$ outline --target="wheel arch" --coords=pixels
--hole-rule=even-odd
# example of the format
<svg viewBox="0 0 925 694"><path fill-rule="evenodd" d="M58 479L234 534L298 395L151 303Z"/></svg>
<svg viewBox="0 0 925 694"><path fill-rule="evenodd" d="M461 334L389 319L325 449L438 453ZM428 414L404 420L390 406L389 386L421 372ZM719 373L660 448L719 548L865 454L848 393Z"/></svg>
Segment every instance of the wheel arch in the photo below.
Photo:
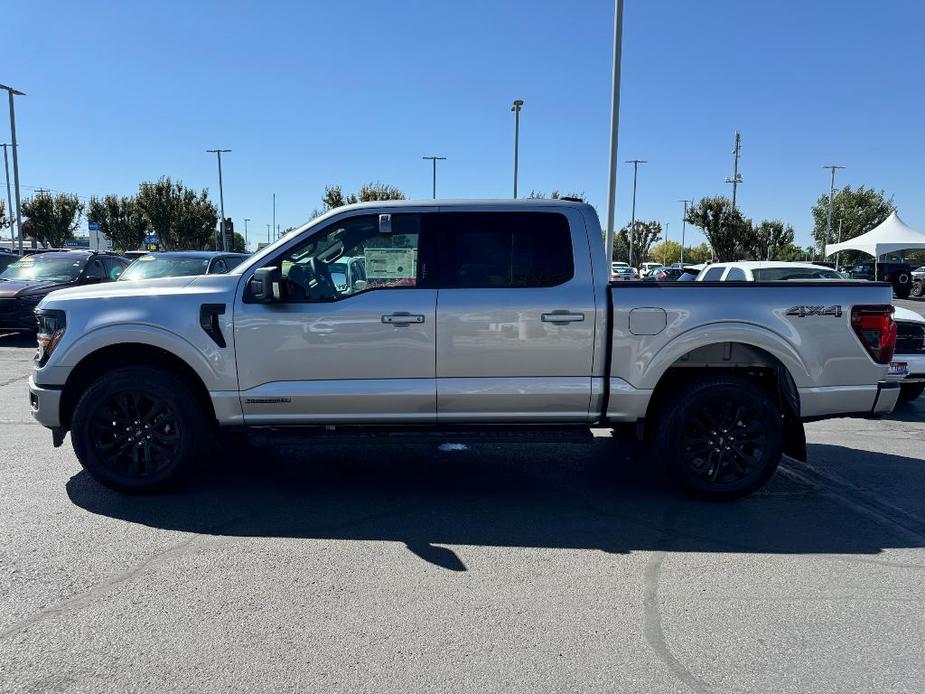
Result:
<svg viewBox="0 0 925 694"><path fill-rule="evenodd" d="M130 366L138 366L159 368L175 374L192 389L196 398L205 409L204 411L211 420L215 419L214 407L205 383L197 371L180 357L164 348L145 343L126 342L107 345L87 354L72 368L63 387L60 408L61 427L67 431L70 427L73 413L81 394L96 380L114 369Z"/></svg>

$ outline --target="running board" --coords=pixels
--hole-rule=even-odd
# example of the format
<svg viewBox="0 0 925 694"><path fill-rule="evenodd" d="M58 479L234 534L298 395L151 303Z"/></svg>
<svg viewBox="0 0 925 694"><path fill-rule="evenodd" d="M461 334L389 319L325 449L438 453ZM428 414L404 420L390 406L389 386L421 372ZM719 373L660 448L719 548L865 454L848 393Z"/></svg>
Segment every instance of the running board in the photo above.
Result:
<svg viewBox="0 0 925 694"><path fill-rule="evenodd" d="M591 444L595 439L588 426L511 426L498 425L443 427L407 426L398 428L378 426L323 425L319 426L271 426L249 427L245 431L258 435L272 435L274 439L287 438L315 438L320 442L367 443L431 443L435 444L460 442L471 443L548 443Z"/></svg>

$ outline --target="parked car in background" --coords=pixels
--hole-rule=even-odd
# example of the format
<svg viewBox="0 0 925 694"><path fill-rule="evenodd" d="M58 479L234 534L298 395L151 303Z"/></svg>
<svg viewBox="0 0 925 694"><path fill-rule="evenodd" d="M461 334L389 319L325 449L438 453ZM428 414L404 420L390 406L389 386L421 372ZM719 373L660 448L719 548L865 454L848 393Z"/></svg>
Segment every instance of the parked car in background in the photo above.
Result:
<svg viewBox="0 0 925 694"><path fill-rule="evenodd" d="M207 251L178 251L174 252L161 252L143 255L134 261L119 280L130 281L179 276L193 276L207 274L224 274L240 264L249 255Z"/></svg>
<svg viewBox="0 0 925 694"><path fill-rule="evenodd" d="M912 271L913 278L911 291L909 296L917 298L925 296L925 266L921 266Z"/></svg>
<svg viewBox="0 0 925 694"><path fill-rule="evenodd" d="M621 261L613 261L611 264L611 272L612 274L616 273L617 269L622 268L626 268L630 267L628 263Z"/></svg>
<svg viewBox="0 0 925 694"><path fill-rule="evenodd" d="M625 266L615 268L612 273L612 281L632 281L638 279L637 271L633 267Z"/></svg>
<svg viewBox="0 0 925 694"><path fill-rule="evenodd" d="M685 266L681 268L682 271L675 281L682 282L695 281L702 270L708 264L696 264L694 265Z"/></svg>
<svg viewBox="0 0 925 694"><path fill-rule="evenodd" d="M650 277L656 281L676 281L685 273L684 269L680 267L662 267L652 271Z"/></svg>
<svg viewBox="0 0 925 694"><path fill-rule="evenodd" d="M845 279L842 275L833 269L818 264L799 262L767 261L737 261L716 263L705 267L697 276L697 281L772 281L795 280L836 280Z"/></svg>
<svg viewBox="0 0 925 694"><path fill-rule="evenodd" d="M0 330L19 331L36 331L37 325L34 310L40 301L52 291L77 286L115 281L129 265L129 260L114 254L77 250L73 251L56 251L27 255L9 264L0 274Z"/></svg>
<svg viewBox="0 0 925 694"><path fill-rule="evenodd" d="M19 254L14 252L3 249L0 249L0 273L11 264L19 259Z"/></svg>
<svg viewBox="0 0 925 694"><path fill-rule="evenodd" d="M872 260L857 264L847 269L848 276L852 279L874 280L875 270L877 275L876 280L889 282L893 287L896 298L905 299L910 296L913 284L912 266L907 262L884 261L875 264Z"/></svg>
<svg viewBox="0 0 925 694"><path fill-rule="evenodd" d="M641 278L645 278L651 274L664 266L662 263L652 262L645 262L641 264L638 270L639 275Z"/></svg>
<svg viewBox="0 0 925 694"><path fill-rule="evenodd" d="M917 399L925 390L925 318L914 311L897 306L894 309L894 319L897 325L897 338L893 361L894 365L905 364L905 368L901 369L894 367L894 371L899 371L896 376L902 379L901 383L900 400L907 402Z"/></svg>

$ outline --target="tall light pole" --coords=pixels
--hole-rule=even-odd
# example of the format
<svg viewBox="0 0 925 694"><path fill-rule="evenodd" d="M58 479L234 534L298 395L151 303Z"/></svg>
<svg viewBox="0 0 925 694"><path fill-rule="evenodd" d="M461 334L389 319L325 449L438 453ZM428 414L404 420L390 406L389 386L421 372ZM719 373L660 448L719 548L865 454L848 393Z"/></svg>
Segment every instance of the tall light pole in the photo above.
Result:
<svg viewBox="0 0 925 694"><path fill-rule="evenodd" d="M221 221L220 225L221 235L221 247L223 251L228 252L228 247L225 231L225 217L223 203L223 182L221 157L222 153L228 153L233 150L228 149L207 149L207 153L217 153L219 182L220 192L220 207Z"/></svg>
<svg viewBox="0 0 925 694"><path fill-rule="evenodd" d="M276 196L274 192L272 195L272 202L273 206L272 213L272 229L277 229L276 218ZM268 235L268 242L269 240L269 233Z"/></svg>
<svg viewBox="0 0 925 694"><path fill-rule="evenodd" d="M736 200L737 186L743 182L743 179L741 175L738 171L738 162L740 157L741 141L740 131L736 130L735 135L734 148L732 152L734 156L734 167L733 176L725 179L725 183L731 183L733 188L732 195L732 206L734 210L736 207Z"/></svg>
<svg viewBox="0 0 925 694"><path fill-rule="evenodd" d="M8 150L9 144L3 143L5 144L0 144L4 151L4 158L5 174L7 197L7 213L9 216L9 220L11 247L11 251L14 245L13 217L14 211L12 204L11 189L8 155Z"/></svg>
<svg viewBox="0 0 925 694"><path fill-rule="evenodd" d="M622 26L623 0L615 0L614 25L613 65L612 70L612 98L608 192L607 225L605 233L605 252L608 259L608 274L610 271L610 264L613 258L613 243L617 173L617 160L620 90L622 42Z"/></svg>
<svg viewBox="0 0 925 694"><path fill-rule="evenodd" d="M11 141L13 160L14 187L16 208L15 209L18 234L18 246L19 254L23 255L20 184L19 180L17 140L15 123L14 96L24 96L24 93L6 85L0 84L0 89L5 89L8 93L10 117L11 137Z"/></svg>
<svg viewBox="0 0 925 694"><path fill-rule="evenodd" d="M250 218L244 218L244 223L245 227L244 228L245 252L247 252L248 238L248 223L250 220Z"/></svg>
<svg viewBox="0 0 925 694"><path fill-rule="evenodd" d="M685 243L686 219L689 205L693 206L693 200L684 199L678 201L683 203L684 207L682 222L682 234L681 247L680 262L683 267L683 258Z"/></svg>
<svg viewBox="0 0 925 694"><path fill-rule="evenodd" d="M436 200L436 164L438 160L446 160L446 157L438 156L423 156L422 159L425 160L431 160L433 165L432 184L432 198ZM516 192L515 195L516 198Z"/></svg>
<svg viewBox="0 0 925 694"><path fill-rule="evenodd" d="M636 159L632 160L627 160L625 163L633 164L634 170L631 222L629 236L629 264L632 268L633 262L633 243L635 227L635 211L636 201L637 181L638 165L640 164L649 163L645 160L641 160Z"/></svg>
<svg viewBox="0 0 925 694"><path fill-rule="evenodd" d="M271 226L268 222L268 224L266 224L267 228L267 243L269 244L271 241Z"/></svg>
<svg viewBox="0 0 925 694"><path fill-rule="evenodd" d="M513 188L513 197L515 200L518 196L518 179L519 157L519 132L520 112L524 103L523 99L515 99L511 109L515 114L515 127L514 150Z"/></svg>
<svg viewBox="0 0 925 694"><path fill-rule="evenodd" d="M837 170L846 168L845 166L839 165L824 165L822 168L830 169L831 173L829 201L827 221L827 227L825 240L825 244L831 243L832 217L834 194L834 187L835 175Z"/></svg>

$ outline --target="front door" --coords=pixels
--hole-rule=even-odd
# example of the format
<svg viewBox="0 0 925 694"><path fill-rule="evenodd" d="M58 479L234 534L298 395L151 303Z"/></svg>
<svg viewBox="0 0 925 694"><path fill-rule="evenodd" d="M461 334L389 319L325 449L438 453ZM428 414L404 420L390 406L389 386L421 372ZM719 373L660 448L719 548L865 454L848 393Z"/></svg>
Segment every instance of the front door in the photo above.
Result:
<svg viewBox="0 0 925 694"><path fill-rule="evenodd" d="M381 223L378 213L336 219L263 265L281 267L285 285L281 301L269 304L249 303L240 289L234 315L235 344L241 402L246 424L288 423L301 424L342 423L435 423L435 347L436 289L428 288L418 254L422 239L422 214L391 214L390 223Z"/></svg>
<svg viewBox="0 0 925 694"><path fill-rule="evenodd" d="M588 265L590 252L581 216L547 212L444 212L440 214L437 343L438 422L529 423L544 422L589 422L595 319L594 291Z"/></svg>

